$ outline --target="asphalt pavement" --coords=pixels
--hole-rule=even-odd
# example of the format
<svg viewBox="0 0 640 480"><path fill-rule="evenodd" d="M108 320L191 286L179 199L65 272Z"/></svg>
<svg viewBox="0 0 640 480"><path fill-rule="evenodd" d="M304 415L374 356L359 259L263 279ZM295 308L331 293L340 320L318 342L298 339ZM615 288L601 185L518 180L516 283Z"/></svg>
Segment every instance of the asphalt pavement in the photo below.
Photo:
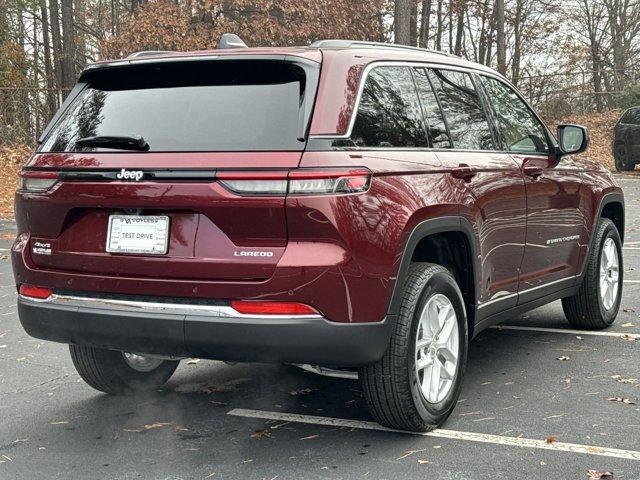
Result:
<svg viewBox="0 0 640 480"><path fill-rule="evenodd" d="M229 365L212 361L184 361L162 391L142 396L111 397L90 389L75 373L66 346L27 337L19 323L15 308L16 295L8 253L15 231L12 221L0 221L0 480L41 479L353 479L588 479L587 470L612 471L615 479L640 480L640 177L620 177L627 204L624 289L621 311L615 324L605 332L569 331L559 301L506 322L505 326L484 331L471 345L467 371L459 403L444 427L427 436L381 430L369 417L357 381L324 377L288 366L256 364Z"/></svg>

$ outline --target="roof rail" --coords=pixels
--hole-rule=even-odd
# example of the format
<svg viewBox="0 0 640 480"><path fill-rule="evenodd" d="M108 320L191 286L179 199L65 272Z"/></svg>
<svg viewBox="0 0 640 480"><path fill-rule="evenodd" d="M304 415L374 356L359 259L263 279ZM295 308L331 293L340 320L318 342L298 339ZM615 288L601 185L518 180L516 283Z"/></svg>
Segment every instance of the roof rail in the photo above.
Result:
<svg viewBox="0 0 640 480"><path fill-rule="evenodd" d="M158 50L156 51L140 51L132 53L125 58L131 59L132 58L138 58L142 57L159 55L167 53L176 53L171 51L165 50Z"/></svg>
<svg viewBox="0 0 640 480"><path fill-rule="evenodd" d="M443 55L450 57L456 57L456 55L437 50L426 49L418 47L404 45L391 43L374 42L337 39L329 39L327 40L322 40L316 41L310 44L309 47L314 48L330 48L375 47L392 48L409 50Z"/></svg>

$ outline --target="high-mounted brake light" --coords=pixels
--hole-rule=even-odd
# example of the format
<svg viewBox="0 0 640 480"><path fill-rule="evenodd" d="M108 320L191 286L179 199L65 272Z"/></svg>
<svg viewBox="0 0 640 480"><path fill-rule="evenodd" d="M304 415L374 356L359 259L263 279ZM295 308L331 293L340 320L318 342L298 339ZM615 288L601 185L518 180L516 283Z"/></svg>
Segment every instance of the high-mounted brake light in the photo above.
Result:
<svg viewBox="0 0 640 480"><path fill-rule="evenodd" d="M238 312L242 314L267 315L318 315L318 311L312 307L303 303L291 302L261 301L255 301L233 300L231 303L231 307Z"/></svg>
<svg viewBox="0 0 640 480"><path fill-rule="evenodd" d="M288 172L282 171L264 171L252 172L248 171L232 172L218 172L215 177L225 188L240 195L283 195L287 194L296 195L349 194L365 192L369 188L371 181L371 171L365 168L337 169L301 169Z"/></svg>
<svg viewBox="0 0 640 480"><path fill-rule="evenodd" d="M58 172L42 171L22 171L20 174L20 190L31 193L40 193L48 191L58 182L59 176Z"/></svg>
<svg viewBox="0 0 640 480"><path fill-rule="evenodd" d="M50 288L38 286L27 284L21 284L19 288L19 293L23 296L37 299L44 300L50 297L53 293L52 289Z"/></svg>

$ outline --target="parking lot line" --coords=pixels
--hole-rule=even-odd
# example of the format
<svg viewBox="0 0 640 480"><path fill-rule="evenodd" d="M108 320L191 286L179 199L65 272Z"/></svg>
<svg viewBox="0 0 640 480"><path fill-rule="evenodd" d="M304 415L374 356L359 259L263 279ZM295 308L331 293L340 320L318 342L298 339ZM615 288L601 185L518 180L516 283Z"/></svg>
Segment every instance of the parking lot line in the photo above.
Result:
<svg viewBox="0 0 640 480"><path fill-rule="evenodd" d="M623 283L638 284L640 284L640 280L623 280Z"/></svg>
<svg viewBox="0 0 640 480"><path fill-rule="evenodd" d="M628 339L640 339L640 335L629 333L619 332L599 331L567 329L540 327L524 326L510 325L496 325L489 328L500 330L534 331L548 333L559 333L577 335L584 335L601 336L616 337Z"/></svg>
<svg viewBox="0 0 640 480"><path fill-rule="evenodd" d="M640 451L636 451L560 442L549 443L545 440L531 439L479 433L440 429L425 433L419 432L412 432L390 429L373 422L287 413L246 409L234 409L226 413L232 416L318 425L380 431L432 437L519 447L559 451L617 458L640 461Z"/></svg>

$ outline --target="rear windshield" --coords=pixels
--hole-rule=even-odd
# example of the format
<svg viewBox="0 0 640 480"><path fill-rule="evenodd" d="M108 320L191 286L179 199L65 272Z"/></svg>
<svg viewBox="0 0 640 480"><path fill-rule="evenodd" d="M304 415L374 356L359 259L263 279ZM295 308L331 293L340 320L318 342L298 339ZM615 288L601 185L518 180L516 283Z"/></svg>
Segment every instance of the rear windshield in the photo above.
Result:
<svg viewBox="0 0 640 480"><path fill-rule="evenodd" d="M109 148L76 145L78 139L99 136L142 136L149 146L149 151L271 151L301 150L305 143L298 138L306 127L302 101L305 94L305 71L298 65L279 61L240 61L176 62L142 65L98 71L88 77L88 85L79 95L47 136L39 150L43 152L72 152L117 151Z"/></svg>

